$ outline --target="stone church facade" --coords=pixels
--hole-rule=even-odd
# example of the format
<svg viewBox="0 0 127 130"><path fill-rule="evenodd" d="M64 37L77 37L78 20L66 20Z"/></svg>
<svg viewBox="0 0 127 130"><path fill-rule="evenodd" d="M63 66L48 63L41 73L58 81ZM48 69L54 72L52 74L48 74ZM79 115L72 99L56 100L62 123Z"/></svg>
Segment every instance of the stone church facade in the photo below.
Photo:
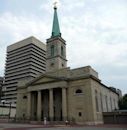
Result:
<svg viewBox="0 0 127 130"><path fill-rule="evenodd" d="M84 67L75 69L71 69L67 67L66 52L66 42L61 36L58 19L57 14L57 9L55 6L54 11L54 18L53 25L52 34L51 38L47 39L47 72L39 76L35 79L31 81L28 79L24 79L19 82L18 87L17 102L17 106L16 115L17 119L23 119L43 121L45 117L49 121L74 121L75 123L90 124L103 124L103 117L102 112L109 112L118 109L118 105L119 95L117 92L103 84L99 78L97 72L89 66Z"/></svg>

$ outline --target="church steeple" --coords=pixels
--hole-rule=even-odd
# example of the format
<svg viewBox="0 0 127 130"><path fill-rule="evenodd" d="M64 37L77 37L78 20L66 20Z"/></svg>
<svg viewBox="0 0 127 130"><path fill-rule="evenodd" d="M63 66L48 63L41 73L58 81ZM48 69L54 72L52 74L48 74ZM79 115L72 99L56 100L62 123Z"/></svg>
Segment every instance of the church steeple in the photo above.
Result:
<svg viewBox="0 0 127 130"><path fill-rule="evenodd" d="M55 3L54 12L53 25L52 30L52 34L51 38L47 39L47 57L46 70L47 72L52 71L54 71L60 69L65 68L67 67L66 52L66 42L61 36L59 24L57 13L56 1Z"/></svg>
<svg viewBox="0 0 127 130"><path fill-rule="evenodd" d="M57 7L55 5L54 10L54 14L53 23L52 32L52 36L50 37L61 36L59 24L57 13Z"/></svg>

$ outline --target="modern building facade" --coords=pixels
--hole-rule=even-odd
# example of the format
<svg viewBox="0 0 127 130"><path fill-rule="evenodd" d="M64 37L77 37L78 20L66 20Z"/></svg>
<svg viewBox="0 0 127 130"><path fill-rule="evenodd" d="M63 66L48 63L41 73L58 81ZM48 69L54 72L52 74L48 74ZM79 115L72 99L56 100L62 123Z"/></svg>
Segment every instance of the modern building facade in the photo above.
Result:
<svg viewBox="0 0 127 130"><path fill-rule="evenodd" d="M3 81L3 77L0 77L0 100L1 102L2 91Z"/></svg>
<svg viewBox="0 0 127 130"><path fill-rule="evenodd" d="M3 77L0 77L0 87L2 87L3 83Z"/></svg>
<svg viewBox="0 0 127 130"><path fill-rule="evenodd" d="M46 48L45 44L40 41L34 37L30 37L28 38L23 40L9 46L7 48L6 66L5 71L5 78L4 85L3 89L4 95L1 99L9 102L16 103L17 97L17 84L20 79L25 78L30 78L32 79L36 77L41 73L44 73L46 69Z"/></svg>
<svg viewBox="0 0 127 130"><path fill-rule="evenodd" d="M75 69L71 69L67 67L66 52L66 47L65 40L61 36L58 22L57 13L57 9L55 6L54 11L54 17L52 35L47 41L47 64L46 73L41 75L35 79L29 82L25 80L20 81L18 85L17 107L16 114L17 119L22 119L44 121L42 120L55 121L66 121L66 120L77 123L88 124L103 124L103 116L102 112L109 112L119 108L118 107L119 94L108 87L102 83L98 76L97 72L89 66L84 67Z"/></svg>

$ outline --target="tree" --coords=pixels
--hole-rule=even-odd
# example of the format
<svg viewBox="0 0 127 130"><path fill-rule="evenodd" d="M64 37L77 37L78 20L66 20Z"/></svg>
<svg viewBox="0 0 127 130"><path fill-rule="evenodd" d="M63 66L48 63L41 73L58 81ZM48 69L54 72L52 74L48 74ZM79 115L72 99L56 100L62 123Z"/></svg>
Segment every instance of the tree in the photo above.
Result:
<svg viewBox="0 0 127 130"><path fill-rule="evenodd" d="M119 101L119 109L122 110L127 110L127 94L125 94Z"/></svg>

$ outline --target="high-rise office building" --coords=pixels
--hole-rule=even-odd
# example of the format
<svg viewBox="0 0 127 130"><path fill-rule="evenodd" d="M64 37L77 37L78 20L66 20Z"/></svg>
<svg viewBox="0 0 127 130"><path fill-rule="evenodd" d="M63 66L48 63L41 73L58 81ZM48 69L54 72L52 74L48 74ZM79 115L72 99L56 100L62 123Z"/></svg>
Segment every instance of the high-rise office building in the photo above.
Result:
<svg viewBox="0 0 127 130"><path fill-rule="evenodd" d="M0 77L0 100L1 102L2 91L3 81L3 77Z"/></svg>
<svg viewBox="0 0 127 130"><path fill-rule="evenodd" d="M0 77L0 87L2 87L3 81L3 77Z"/></svg>
<svg viewBox="0 0 127 130"><path fill-rule="evenodd" d="M40 73L44 73L46 68L46 48L45 44L40 41L34 37L30 37L26 39L18 42L7 47L6 65L5 70L5 79L3 89L4 95L1 99L9 102L16 103L17 95L17 88L18 80L22 79L23 78L33 78L37 77Z"/></svg>

